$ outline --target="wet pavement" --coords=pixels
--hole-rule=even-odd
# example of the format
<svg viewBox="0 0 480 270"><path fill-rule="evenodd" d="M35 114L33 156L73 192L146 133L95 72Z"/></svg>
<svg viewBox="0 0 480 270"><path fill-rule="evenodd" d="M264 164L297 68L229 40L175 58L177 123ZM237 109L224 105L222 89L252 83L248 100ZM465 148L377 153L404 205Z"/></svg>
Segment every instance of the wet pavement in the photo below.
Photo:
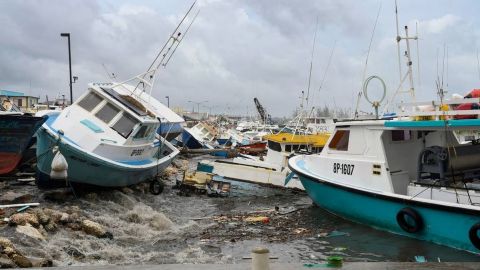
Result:
<svg viewBox="0 0 480 270"><path fill-rule="evenodd" d="M111 190L78 190L74 193L67 188L57 192L38 190L35 185L19 184L15 181L4 182L3 195L8 191L20 194L28 194L27 199L32 202L40 202L39 209L50 209L70 215L70 220L58 223L55 230L45 230L41 224L37 228L44 236L45 240L36 239L18 232L15 227L7 224L0 225L0 236L8 238L22 254L28 257L50 258L56 266L81 265L128 265L151 264L202 263L217 264L248 263L251 249L257 246L268 246L274 263L322 263L331 255L342 256L346 262L387 261L414 261L414 256L425 256L428 261L480 261L478 255L372 229L366 226L347 221L314 206L306 193L259 186L252 184L232 181L232 191L228 198L214 198L203 195L179 196L174 188L175 177L180 177L181 171L172 168L173 173L178 172L177 176L172 174L163 193L157 196L150 194L147 185ZM77 226L85 219L93 221L104 227L114 238L99 238L86 232ZM190 168L196 163L197 158L190 161ZM7 210L2 217L11 215ZM33 208L25 210L31 212Z"/></svg>

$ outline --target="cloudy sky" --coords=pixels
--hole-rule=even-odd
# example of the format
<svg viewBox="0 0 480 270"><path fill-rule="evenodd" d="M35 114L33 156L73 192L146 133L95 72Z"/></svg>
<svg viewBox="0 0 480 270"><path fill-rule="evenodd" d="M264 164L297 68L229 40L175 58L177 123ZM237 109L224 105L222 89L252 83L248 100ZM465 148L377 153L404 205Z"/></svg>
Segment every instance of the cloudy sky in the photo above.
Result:
<svg viewBox="0 0 480 270"><path fill-rule="evenodd" d="M394 7L394 1L301 0L199 0L198 6L201 10L199 16L169 65L159 73L154 91L155 97L166 103L165 96L170 96L170 106L192 109L190 101L201 102L200 110L221 113L253 113L253 98L257 96L273 116L289 116L300 103L301 90L306 92L313 40L317 19L318 25L310 92L310 105L352 109L355 105L355 97L361 87L368 47L378 10L380 11L366 72L367 76L378 75L386 81L388 95L392 94L399 84ZM68 94L68 55L66 39L60 37L60 32L71 32L73 75L80 78L74 85L74 98L86 90L87 83L110 81L103 66L120 80L130 78L146 69L190 5L192 0L135 1L49 0L0 0L0 89L16 90L40 97ZM429 1L399 0L400 26L408 24L413 35L417 23L419 30L420 73L417 69L416 43L411 43L414 63L415 86L418 99L435 99L438 59L440 74L449 93L465 93L474 88L480 88L480 78L477 61L477 50L480 46L479 1L435 0ZM333 56L323 86L319 89L334 44ZM362 99L360 109L371 112L371 107ZM372 84L371 93L378 96L379 84ZM448 57L443 55L448 49Z"/></svg>

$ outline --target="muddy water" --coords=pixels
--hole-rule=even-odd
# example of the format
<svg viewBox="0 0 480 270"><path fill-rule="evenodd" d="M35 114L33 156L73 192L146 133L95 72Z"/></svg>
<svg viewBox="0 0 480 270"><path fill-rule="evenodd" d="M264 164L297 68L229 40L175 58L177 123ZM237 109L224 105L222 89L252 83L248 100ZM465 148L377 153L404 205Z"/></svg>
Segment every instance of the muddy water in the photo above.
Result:
<svg viewBox="0 0 480 270"><path fill-rule="evenodd" d="M469 253L382 232L338 218L312 205L311 200L303 193L274 189L243 183L233 182L232 195L227 198L211 198L204 195L178 196L176 190L172 188L174 180L170 179L164 193L157 196L151 195L141 186L129 189L77 192L76 196L72 194L63 199L52 201L45 199L45 192L38 190L33 186L9 187L34 194L34 200L41 202L41 206L63 211L74 210L82 216L99 223L114 235L114 239L100 239L61 225L55 233L49 233L46 240L36 240L15 232L14 227L6 226L0 227L0 235L9 238L26 256L51 257L56 265L158 264L167 263L247 263L251 248L261 245L268 247L278 262L321 262L331 255L341 255L348 261L412 261L417 254L425 256L430 261L479 261L480 257ZM265 215L271 219L268 223L247 223L242 218L253 215ZM335 230L345 234L329 238L324 236ZM271 211L278 206L279 212Z"/></svg>

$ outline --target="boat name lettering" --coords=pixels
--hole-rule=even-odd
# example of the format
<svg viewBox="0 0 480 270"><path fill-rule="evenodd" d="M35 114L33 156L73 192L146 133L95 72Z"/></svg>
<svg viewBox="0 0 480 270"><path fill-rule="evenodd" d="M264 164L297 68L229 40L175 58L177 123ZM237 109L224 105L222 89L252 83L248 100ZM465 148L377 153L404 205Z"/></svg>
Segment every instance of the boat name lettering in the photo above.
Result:
<svg viewBox="0 0 480 270"><path fill-rule="evenodd" d="M338 174L340 173L346 175L352 175L354 170L354 165L352 164L334 163L333 164L333 172Z"/></svg>
<svg viewBox="0 0 480 270"><path fill-rule="evenodd" d="M135 149L133 150L132 151L131 156L139 156L143 154L144 150L145 149Z"/></svg>

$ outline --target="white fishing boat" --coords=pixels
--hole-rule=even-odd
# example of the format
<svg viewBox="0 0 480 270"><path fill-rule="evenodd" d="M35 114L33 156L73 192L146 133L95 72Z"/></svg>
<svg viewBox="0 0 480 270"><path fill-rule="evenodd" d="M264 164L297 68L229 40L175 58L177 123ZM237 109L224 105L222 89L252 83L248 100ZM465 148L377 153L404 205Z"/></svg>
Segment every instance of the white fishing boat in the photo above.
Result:
<svg viewBox="0 0 480 270"><path fill-rule="evenodd" d="M151 94L155 79L156 72L167 65L173 54L195 19L196 15L183 33L179 30L194 6L195 2L170 37L146 72L124 82L100 83L89 83L87 92L82 95L70 106L59 112L44 112L49 116L48 120L39 130L37 134L37 167L39 183L48 183L53 175L56 168L52 168L52 161L61 154L68 164L67 177L69 182L111 187L127 186L141 182L152 180L152 188L157 191L159 183L156 178L172 161L179 152L174 146L157 133L162 121L166 122L170 119L182 119L156 99Z"/></svg>
<svg viewBox="0 0 480 270"><path fill-rule="evenodd" d="M216 144L216 137L218 132L214 126L210 125L205 122L200 122L190 128L184 128L182 135L182 141L184 145L190 149L211 148Z"/></svg>
<svg viewBox="0 0 480 270"><path fill-rule="evenodd" d="M426 102L402 102L398 107L397 116L390 115L389 119L378 119L378 111L381 101L370 101L377 111L377 119L359 119L337 122L334 132L321 153L313 155L301 155L291 158L288 163L291 170L298 175L307 193L317 205L337 215L375 228L480 254L480 123L479 96L462 99L445 100L442 83L438 82L438 99ZM393 96L403 92L414 96L412 65L408 43L409 39L418 39L408 35L408 28L405 26L405 37L397 36L397 43L404 39L407 43L407 70ZM364 83L364 96L368 99L367 88L369 80L380 77L371 76ZM402 84L409 77L409 90L402 90Z"/></svg>
<svg viewBox="0 0 480 270"><path fill-rule="evenodd" d="M284 187L285 178L289 175L290 171L288 168L288 159L297 153L301 152L318 153L322 149L330 134L301 135L288 133L278 133L280 134L269 135L264 138L267 140L267 152L266 156L262 157L246 155L241 155L231 160L202 160L198 165L199 170L217 174L224 177L236 180L268 185L279 187ZM285 187L303 190L303 187L296 177Z"/></svg>

